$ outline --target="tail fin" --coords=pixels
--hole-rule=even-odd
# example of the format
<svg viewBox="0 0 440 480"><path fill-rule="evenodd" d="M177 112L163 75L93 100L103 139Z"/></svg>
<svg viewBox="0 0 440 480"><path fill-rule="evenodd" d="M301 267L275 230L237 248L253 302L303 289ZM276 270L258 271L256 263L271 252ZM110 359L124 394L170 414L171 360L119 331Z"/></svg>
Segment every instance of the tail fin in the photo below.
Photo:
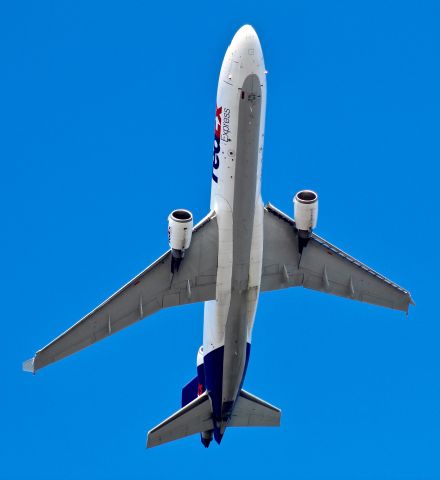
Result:
<svg viewBox="0 0 440 480"><path fill-rule="evenodd" d="M192 401L199 396L199 386L198 377L196 376L182 388L182 394L181 407L183 407L190 403Z"/></svg>
<svg viewBox="0 0 440 480"><path fill-rule="evenodd" d="M259 398L243 390L241 390L235 404L231 419L227 425L233 427L246 426L279 426L280 424L281 410Z"/></svg>
<svg viewBox="0 0 440 480"><path fill-rule="evenodd" d="M211 404L206 390L202 395L198 397L148 432L147 443L147 448L149 448L197 433L212 430L213 426Z"/></svg>

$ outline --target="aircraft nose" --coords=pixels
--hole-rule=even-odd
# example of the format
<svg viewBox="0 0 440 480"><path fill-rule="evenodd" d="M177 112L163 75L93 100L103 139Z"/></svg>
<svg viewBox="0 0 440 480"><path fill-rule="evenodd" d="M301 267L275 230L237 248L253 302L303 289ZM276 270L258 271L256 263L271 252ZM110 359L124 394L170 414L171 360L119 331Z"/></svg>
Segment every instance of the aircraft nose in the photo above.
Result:
<svg viewBox="0 0 440 480"><path fill-rule="evenodd" d="M255 50L261 50L260 43L256 32L251 25L243 25L236 33L232 41L231 46L236 47L233 49L239 50L241 54L246 55L252 55L256 53Z"/></svg>
<svg viewBox="0 0 440 480"><path fill-rule="evenodd" d="M232 40L230 47L231 60L235 62L251 72L256 73L264 66L264 61L260 42L257 33L251 25L244 25L237 31Z"/></svg>
<svg viewBox="0 0 440 480"><path fill-rule="evenodd" d="M243 36L241 37L257 36L255 29L249 24L247 24L240 27L240 28L236 33L236 35Z"/></svg>
<svg viewBox="0 0 440 480"><path fill-rule="evenodd" d="M251 25L244 25L235 34L228 48L223 61L220 77L229 85L234 85L241 88L243 82L246 77L251 74L255 74L260 78L260 83L264 82L265 71L264 60L261 45L257 34Z"/></svg>

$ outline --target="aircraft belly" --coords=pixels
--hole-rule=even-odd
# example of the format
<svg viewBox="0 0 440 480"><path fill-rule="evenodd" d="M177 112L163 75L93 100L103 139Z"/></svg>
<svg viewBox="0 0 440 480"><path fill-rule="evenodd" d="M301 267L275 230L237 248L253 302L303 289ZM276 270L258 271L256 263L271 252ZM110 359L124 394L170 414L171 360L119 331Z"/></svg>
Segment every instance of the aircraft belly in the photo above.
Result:
<svg viewBox="0 0 440 480"><path fill-rule="evenodd" d="M249 75L245 80L242 87L244 94L240 100L239 107L233 207L232 218L233 255L230 304L226 321L225 332L222 399L222 403L234 402L241 386L245 370L247 356L248 324L252 322L255 313L256 303L252 301L258 296L259 282L251 287L250 280L251 252L254 233L256 207L258 208L257 176L259 153L261 102L261 87L257 75ZM258 263L258 257L251 260Z"/></svg>
<svg viewBox="0 0 440 480"><path fill-rule="evenodd" d="M217 99L211 207L216 211L219 241L216 300L205 303L204 334L204 361L206 386L210 396L217 434L224 429L233 409L234 404L243 382L249 356L251 335L258 300L261 277L263 242L263 206L260 189L261 179L261 165L265 103L265 88L257 74L243 74L241 81L235 76L235 84L220 81Z"/></svg>

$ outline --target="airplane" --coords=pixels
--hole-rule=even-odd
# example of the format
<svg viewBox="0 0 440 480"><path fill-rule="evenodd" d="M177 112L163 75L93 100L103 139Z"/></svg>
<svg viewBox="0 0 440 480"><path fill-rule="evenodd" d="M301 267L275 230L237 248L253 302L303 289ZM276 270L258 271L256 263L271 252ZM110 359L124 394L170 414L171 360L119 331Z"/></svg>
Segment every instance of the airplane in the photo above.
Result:
<svg viewBox="0 0 440 480"><path fill-rule="evenodd" d="M197 374L182 390L182 408L147 433L147 448L199 433L203 446L208 447L213 439L220 444L227 427L250 426L280 426L280 409L242 389L250 355L252 332L260 292L264 292L298 286L406 312L413 303L410 293L314 233L318 214L318 196L313 190L302 190L293 197L294 219L269 203L264 206L261 195L261 182L266 103L266 72L260 40L252 26L244 25L236 33L226 52L221 68L217 92L211 186L210 212L194 227L192 213L184 209L173 210L168 218L168 238L170 249L147 268L23 364L24 370L32 373L82 349L164 308L204 301L203 344L197 352Z"/></svg>

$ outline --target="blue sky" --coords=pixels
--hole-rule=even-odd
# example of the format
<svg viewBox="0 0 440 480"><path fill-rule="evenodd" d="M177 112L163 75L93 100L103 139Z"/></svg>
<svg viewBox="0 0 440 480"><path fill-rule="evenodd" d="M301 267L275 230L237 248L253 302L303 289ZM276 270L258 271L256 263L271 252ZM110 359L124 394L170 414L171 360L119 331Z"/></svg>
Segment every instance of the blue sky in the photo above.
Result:
<svg viewBox="0 0 440 480"><path fill-rule="evenodd" d="M1 209L2 305L0 479L117 479L227 477L319 479L440 479L440 415L438 289L439 266L438 240L439 84L439 2L373 1L369 2L325 1L211 3L165 2L40 2L4 2L0 15L1 69ZM163 311L82 352L32 376L21 372L21 363L90 310L167 249L167 215L173 208L190 208L197 221L208 212L216 87L221 61L233 33L244 23L252 23L260 37L269 74L262 197L290 215L292 194L303 187L320 192L319 234L411 291L417 304L408 315L300 289L261 295L255 327L252 352L245 388L284 410L280 429L229 429L222 444L205 450L195 436L146 452L145 432L178 408L181 388L195 373L196 351L202 340L202 304Z"/></svg>

